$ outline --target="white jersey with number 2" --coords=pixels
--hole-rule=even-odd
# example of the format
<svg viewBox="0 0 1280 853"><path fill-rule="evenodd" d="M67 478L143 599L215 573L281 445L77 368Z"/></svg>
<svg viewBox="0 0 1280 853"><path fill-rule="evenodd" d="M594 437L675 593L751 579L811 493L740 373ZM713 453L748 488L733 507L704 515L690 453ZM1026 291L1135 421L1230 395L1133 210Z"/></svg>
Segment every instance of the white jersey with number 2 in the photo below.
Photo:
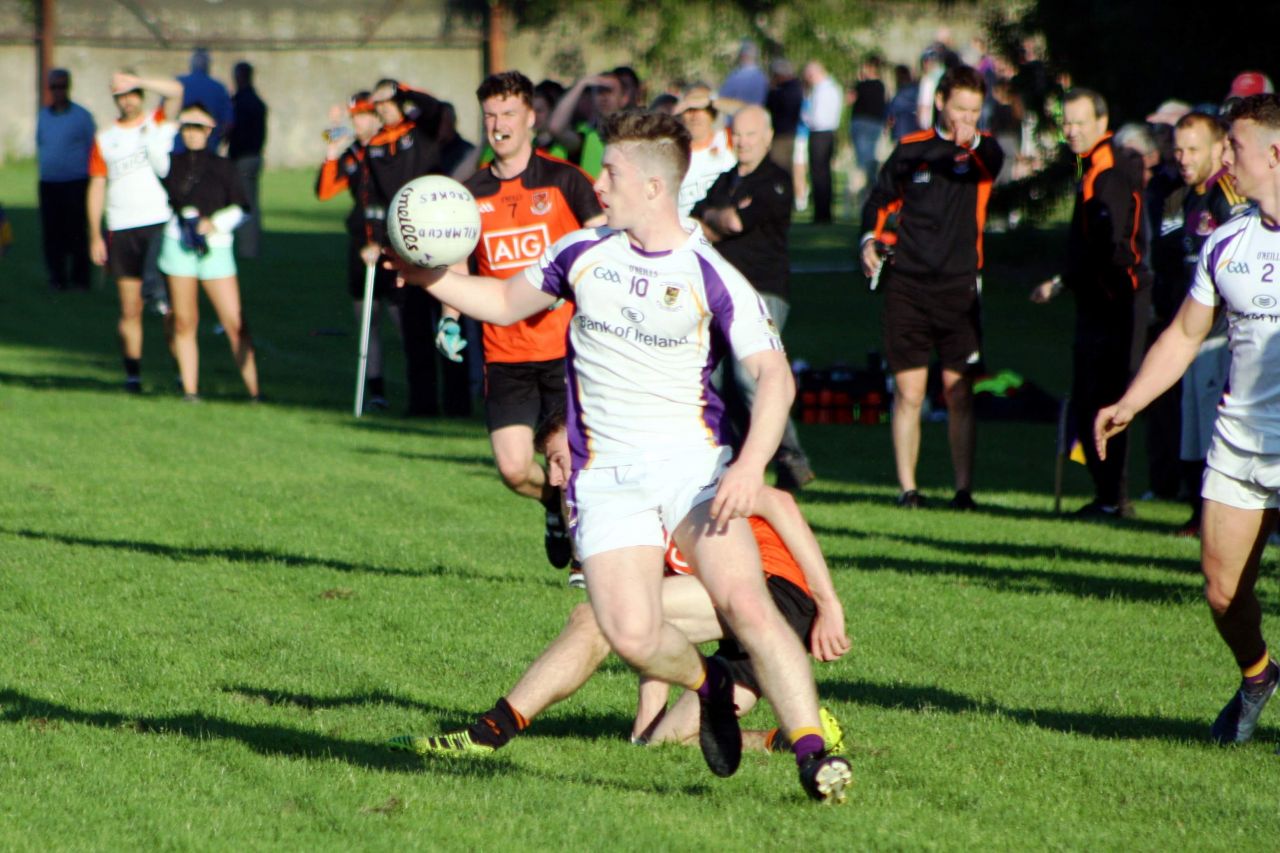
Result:
<svg viewBox="0 0 1280 853"><path fill-rule="evenodd" d="M1233 447L1253 454L1280 454L1280 231L1266 227L1256 209L1233 218L1216 229L1202 247L1190 296L1200 303L1212 307L1223 306L1226 313L1231 363L1228 388L1219 404L1215 433Z"/></svg>
<svg viewBox="0 0 1280 853"><path fill-rule="evenodd" d="M682 220L688 239L678 250L652 254L635 247L624 232L603 228L576 231L554 244L523 275L541 291L575 302L575 314L570 327L566 366L568 382L567 424L574 470L598 466L622 466L645 460L674 459L685 452L723 445L723 405L711 383L711 373L720 359L728 354L740 359L765 350L782 350L781 340L762 300L741 274L716 252L695 222Z"/></svg>

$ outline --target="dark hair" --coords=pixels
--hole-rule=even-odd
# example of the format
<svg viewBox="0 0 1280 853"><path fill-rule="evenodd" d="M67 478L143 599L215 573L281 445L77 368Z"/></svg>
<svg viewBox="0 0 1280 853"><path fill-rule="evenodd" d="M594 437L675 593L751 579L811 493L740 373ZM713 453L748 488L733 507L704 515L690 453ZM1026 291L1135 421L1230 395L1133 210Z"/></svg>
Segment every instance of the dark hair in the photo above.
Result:
<svg viewBox="0 0 1280 853"><path fill-rule="evenodd" d="M520 98L527 106L532 107L532 101L534 93L534 87L530 79L518 71L512 70L492 74L485 78L476 91L477 99L482 102L491 98L516 97Z"/></svg>
<svg viewBox="0 0 1280 853"><path fill-rule="evenodd" d="M937 94L941 96L944 103L948 100L953 91L959 89L975 92L985 97L986 91L986 83L982 75L972 67L965 65L960 65L948 69L941 78L937 87Z"/></svg>
<svg viewBox="0 0 1280 853"><path fill-rule="evenodd" d="M911 70L908 66L901 64L895 66L894 70L895 84L896 89L900 90L909 86L913 83L913 79Z"/></svg>
<svg viewBox="0 0 1280 853"><path fill-rule="evenodd" d="M550 107L554 108L561 98L566 90L564 86L553 80L549 79L545 79L534 86L534 96L541 97L547 102Z"/></svg>
<svg viewBox="0 0 1280 853"><path fill-rule="evenodd" d="M1212 141L1220 141L1226 136L1226 128L1218 117L1204 113L1193 111L1181 117L1175 125L1175 130L1182 130L1197 126L1202 126L1209 132Z"/></svg>
<svg viewBox="0 0 1280 853"><path fill-rule="evenodd" d="M627 109L606 117L601 128L600 135L605 145L636 143L670 167L675 184L670 188L674 195L689 166L691 147L691 137L688 131L678 119L665 113L634 109Z"/></svg>
<svg viewBox="0 0 1280 853"><path fill-rule="evenodd" d="M1271 130L1280 129L1280 95L1268 93L1254 95L1242 98L1230 105L1227 114L1227 119L1232 122L1244 120L1253 121Z"/></svg>
<svg viewBox="0 0 1280 853"><path fill-rule="evenodd" d="M558 430L565 429L567 425L565 412L563 408L555 408L549 412L538 426L533 441L534 448L539 452L545 454L547 441Z"/></svg>
<svg viewBox="0 0 1280 853"><path fill-rule="evenodd" d="M1105 98L1097 92L1087 88L1078 87L1068 90L1063 97L1063 105L1079 100L1088 100L1091 104L1096 118L1106 117L1108 113L1108 107Z"/></svg>
<svg viewBox="0 0 1280 853"><path fill-rule="evenodd" d="M390 86L398 91L399 87L398 79L390 78L379 79L373 88L376 90L385 86Z"/></svg>
<svg viewBox="0 0 1280 853"><path fill-rule="evenodd" d="M624 93L628 93L633 103L638 102L641 89L641 81L634 69L629 66L618 66L608 73L617 78Z"/></svg>

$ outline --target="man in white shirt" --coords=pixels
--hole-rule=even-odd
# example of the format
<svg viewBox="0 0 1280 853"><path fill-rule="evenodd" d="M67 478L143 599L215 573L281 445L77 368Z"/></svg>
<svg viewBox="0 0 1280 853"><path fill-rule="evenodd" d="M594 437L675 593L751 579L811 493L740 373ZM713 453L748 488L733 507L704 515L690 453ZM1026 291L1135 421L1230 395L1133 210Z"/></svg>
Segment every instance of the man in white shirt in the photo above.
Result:
<svg viewBox="0 0 1280 853"><path fill-rule="evenodd" d="M829 224L832 220L832 206L833 190L831 166L836 131L839 126L843 104L842 89L829 75L822 64L812 60L804 68L804 80L809 91L802 119L808 130L808 151L815 224Z"/></svg>
<svg viewBox="0 0 1280 853"><path fill-rule="evenodd" d="M664 619L661 603L662 556L669 531L755 664L764 694L774 707L793 746L803 788L816 800L840 800L852 776L848 760L825 751L812 675L803 647L768 597L758 550L746 522L763 487L763 472L779 443L795 388L773 321L743 277L714 251L695 223L680 220L676 195L688 163L690 135L671 115L624 111L605 120L603 172L595 185L609 227L574 232L553 245L538 263L503 281L400 266L403 277L472 317L507 324L568 298L576 305L569 336L567 420L573 469L569 485L570 528L581 557L593 611L612 648L641 674L697 691L701 704L700 744L709 767L719 777L736 772L742 747L727 666L717 658L703 659L684 634ZM734 462L719 438L723 409L709 376L727 346L753 375L758 388L749 431Z"/></svg>
<svg viewBox="0 0 1280 853"><path fill-rule="evenodd" d="M1261 606L1255 592L1261 558L1280 508L1280 299L1277 295L1280 271L1280 96L1265 94L1243 98L1229 110L1230 134L1224 162L1239 192L1258 206L1219 225L1202 247L1192 287L1177 315L1147 354L1136 377L1118 402L1098 412L1094 426L1098 456L1105 456L1107 440L1127 427L1139 411L1179 380L1214 327L1215 313L1225 310L1231 361L1228 387L1219 404L1203 480L1202 561L1206 596L1216 627L1241 670L1241 685L1210 728L1212 739L1220 744L1242 743L1251 739L1263 708L1280 683L1280 671L1263 638Z"/></svg>

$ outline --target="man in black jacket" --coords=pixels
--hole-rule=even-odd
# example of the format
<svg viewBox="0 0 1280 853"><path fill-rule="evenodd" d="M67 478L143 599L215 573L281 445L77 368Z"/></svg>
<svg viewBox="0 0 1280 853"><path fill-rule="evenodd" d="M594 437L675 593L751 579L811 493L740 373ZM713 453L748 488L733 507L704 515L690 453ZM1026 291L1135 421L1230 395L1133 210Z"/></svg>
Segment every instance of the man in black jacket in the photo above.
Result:
<svg viewBox="0 0 1280 853"><path fill-rule="evenodd" d="M864 208L861 260L864 273L872 278L887 261L881 280L885 290L884 343L887 361L895 383L892 423L895 463L901 491L897 504L910 509L926 504L917 487L915 475L920 443L920 420L931 353L936 349L941 365L956 490L949 507L968 511L976 506L971 495L976 433L972 404L972 381L982 364L980 316L980 273L983 261L983 231L991 186L1003 163L1004 153L993 137L976 131L985 93L985 82L977 70L959 65L941 77L935 98L940 126L904 136L880 172ZM897 248L886 262L884 246L891 243Z"/></svg>
<svg viewBox="0 0 1280 853"><path fill-rule="evenodd" d="M1145 328L1145 312L1135 312L1135 301L1141 282L1141 202L1144 165L1139 154L1114 144L1108 128L1108 108L1102 96L1088 89L1074 89L1065 94L1063 129L1069 149L1079 157L1080 177L1069 234L1066 272L1038 285L1031 294L1032 302L1045 303L1066 287L1074 293L1077 307L1074 341L1072 398L1077 436L1081 440L1095 489L1095 498L1078 511L1080 516L1098 518L1130 517L1133 510L1127 499L1126 467L1127 443L1124 434L1112 441L1106 460L1100 459L1090 438L1097 411L1123 394L1142 352L1134 347L1137 327Z"/></svg>
<svg viewBox="0 0 1280 853"><path fill-rule="evenodd" d="M791 175L768 157L773 136L769 113L763 107L746 105L734 116L733 143L738 165L722 173L690 215L703 223L705 233L725 259L738 269L760 294L780 332L789 311L789 264L788 239L793 199ZM779 488L796 491L815 478L792 421L788 421L774 464ZM735 379L745 413L749 412L755 396L755 384L745 369L735 363ZM734 421L745 432L745 417Z"/></svg>

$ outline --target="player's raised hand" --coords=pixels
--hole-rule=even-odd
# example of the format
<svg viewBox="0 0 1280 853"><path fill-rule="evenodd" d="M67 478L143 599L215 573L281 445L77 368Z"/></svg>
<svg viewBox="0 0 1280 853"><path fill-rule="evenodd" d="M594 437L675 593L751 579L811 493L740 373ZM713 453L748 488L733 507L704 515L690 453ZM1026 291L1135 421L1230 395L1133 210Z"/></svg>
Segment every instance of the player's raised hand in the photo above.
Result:
<svg viewBox="0 0 1280 853"><path fill-rule="evenodd" d="M725 532L732 518L747 518L753 514L756 502L764 486L763 469L759 469L736 462L729 467L722 476L710 509L711 517L719 534Z"/></svg>
<svg viewBox="0 0 1280 853"><path fill-rule="evenodd" d="M1099 410L1094 422L1094 440L1099 459L1106 460L1106 446L1110 437L1118 434L1128 427L1136 413L1127 406L1118 403Z"/></svg>

